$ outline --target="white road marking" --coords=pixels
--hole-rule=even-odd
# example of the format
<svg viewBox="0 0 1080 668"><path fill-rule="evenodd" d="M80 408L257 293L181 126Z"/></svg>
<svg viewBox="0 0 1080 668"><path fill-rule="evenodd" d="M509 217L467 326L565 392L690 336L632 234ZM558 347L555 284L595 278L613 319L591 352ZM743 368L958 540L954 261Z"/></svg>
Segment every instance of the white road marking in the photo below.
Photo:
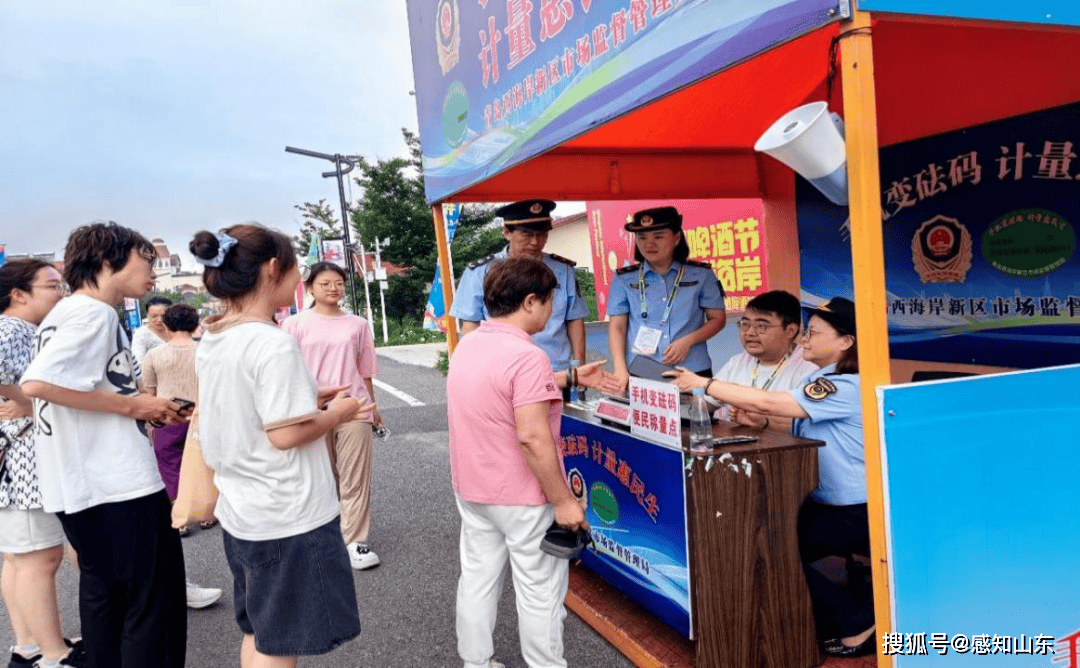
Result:
<svg viewBox="0 0 1080 668"><path fill-rule="evenodd" d="M424 406L424 403L412 396L378 379L372 379L373 385L410 405L415 407Z"/></svg>

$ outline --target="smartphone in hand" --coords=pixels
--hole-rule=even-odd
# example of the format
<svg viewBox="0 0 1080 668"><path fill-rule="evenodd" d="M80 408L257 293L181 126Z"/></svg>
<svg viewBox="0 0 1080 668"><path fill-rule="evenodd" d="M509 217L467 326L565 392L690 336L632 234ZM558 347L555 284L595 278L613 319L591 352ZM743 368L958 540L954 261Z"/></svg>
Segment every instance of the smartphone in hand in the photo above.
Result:
<svg viewBox="0 0 1080 668"><path fill-rule="evenodd" d="M185 413L190 414L194 410L195 402L191 400L174 397L172 401L180 405L180 407L177 412L181 414Z"/></svg>

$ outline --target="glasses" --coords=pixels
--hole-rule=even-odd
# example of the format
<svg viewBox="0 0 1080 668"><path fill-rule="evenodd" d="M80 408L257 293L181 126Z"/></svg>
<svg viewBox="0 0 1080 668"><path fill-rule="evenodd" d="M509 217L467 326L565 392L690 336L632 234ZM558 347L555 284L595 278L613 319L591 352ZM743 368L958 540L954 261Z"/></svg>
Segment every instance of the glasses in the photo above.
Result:
<svg viewBox="0 0 1080 668"><path fill-rule="evenodd" d="M737 321L740 331L745 332L752 328L755 333L760 334L766 333L769 329L784 326L781 324L773 324L763 321L753 321L743 318Z"/></svg>
<svg viewBox="0 0 1080 668"><path fill-rule="evenodd" d="M804 339L808 341L816 336L820 338L823 335L827 333L819 330L814 330L809 328L803 333Z"/></svg>
<svg viewBox="0 0 1080 668"><path fill-rule="evenodd" d="M40 288L53 291L64 292L67 287L65 283L55 281L53 282L34 284L29 285L32 288Z"/></svg>

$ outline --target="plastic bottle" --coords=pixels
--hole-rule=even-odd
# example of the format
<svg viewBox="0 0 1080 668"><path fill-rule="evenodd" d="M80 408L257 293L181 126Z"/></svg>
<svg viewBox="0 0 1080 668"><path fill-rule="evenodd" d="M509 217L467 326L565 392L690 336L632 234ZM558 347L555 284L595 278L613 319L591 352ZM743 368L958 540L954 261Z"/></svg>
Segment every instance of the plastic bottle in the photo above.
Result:
<svg viewBox="0 0 1080 668"><path fill-rule="evenodd" d="M703 388L694 388L689 409L689 438L691 452L706 452L710 450L713 439L712 432L712 425L709 405L706 401Z"/></svg>
<svg viewBox="0 0 1080 668"><path fill-rule="evenodd" d="M569 403L577 403L580 399L580 392L577 384L575 382L570 384L569 393ZM576 381L578 369L580 365L580 361L576 359L570 359L570 366L572 370L570 377Z"/></svg>

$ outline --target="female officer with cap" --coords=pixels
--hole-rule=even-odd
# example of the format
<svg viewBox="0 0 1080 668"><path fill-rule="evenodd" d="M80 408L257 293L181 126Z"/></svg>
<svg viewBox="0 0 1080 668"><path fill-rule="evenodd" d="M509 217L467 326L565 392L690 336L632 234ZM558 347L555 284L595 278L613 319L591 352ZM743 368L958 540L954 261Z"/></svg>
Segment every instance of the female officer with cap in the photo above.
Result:
<svg viewBox="0 0 1080 668"><path fill-rule="evenodd" d="M634 356L645 356L669 365L679 364L707 377L712 376L712 366L705 342L723 328L726 322L723 290L709 265L688 260L689 248L682 232L682 216L675 207L668 206L638 211L624 227L637 237L634 256L637 263L618 270L610 287L607 311L610 317L609 345L614 363L616 383L610 390L624 392L629 378L628 366Z"/></svg>
<svg viewBox="0 0 1080 668"><path fill-rule="evenodd" d="M681 368L674 378L681 392L704 386L706 393L733 408L733 419L741 424L765 429L775 417L794 418L793 434L824 441L826 445L819 449L819 486L803 504L798 523L800 553L814 606L818 635L824 639L824 650L830 655L853 656L872 653L876 647L872 589L863 574L851 572L846 585L838 586L813 566L819 560L834 555L845 557L851 566L853 555L870 555L865 465L854 303L838 296L818 308L808 310L809 324L804 335L803 358L822 367L803 381L802 386L786 391L768 391L699 377Z"/></svg>
<svg viewBox="0 0 1080 668"><path fill-rule="evenodd" d="M555 274L558 283L553 294L553 311L544 329L533 336L534 343L545 351L555 372L567 369L572 358L584 363L586 355L586 341L584 319L590 312L580 294L573 261L554 254L542 252L552 226L551 212L557 206L553 201L541 199L519 201L496 210L496 220L502 222L507 245L503 250L470 264L460 279L450 312L451 316L462 320L462 335L475 330L488 316L484 303L483 283L488 271L497 261L509 258L528 257L542 260Z"/></svg>

